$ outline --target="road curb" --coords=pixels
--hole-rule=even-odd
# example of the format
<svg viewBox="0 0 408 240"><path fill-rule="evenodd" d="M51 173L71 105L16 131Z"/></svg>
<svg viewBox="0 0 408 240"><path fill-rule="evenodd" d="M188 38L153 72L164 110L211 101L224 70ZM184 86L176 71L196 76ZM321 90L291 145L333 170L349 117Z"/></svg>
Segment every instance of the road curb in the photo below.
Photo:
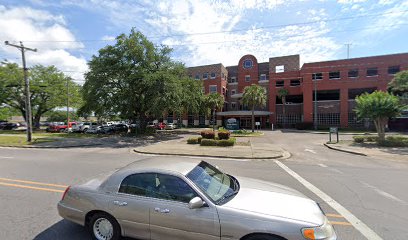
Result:
<svg viewBox="0 0 408 240"><path fill-rule="evenodd" d="M342 152L350 153L351 154L363 156L368 156L365 154L360 152L348 150L338 148L331 146L328 144L324 143L323 145L330 149Z"/></svg>
<svg viewBox="0 0 408 240"><path fill-rule="evenodd" d="M253 160L262 159L278 159L284 157L284 154L279 154L278 156L268 157L237 157L219 156L209 155L191 154L173 153L158 153L152 152L142 151L135 149L132 150L135 152L141 154L150 154L168 156L192 156L197 157L212 158L216 158L235 159L255 159Z"/></svg>
<svg viewBox="0 0 408 240"><path fill-rule="evenodd" d="M44 149L53 149L70 148L79 148L93 146L95 146L104 145L99 143L97 144L91 144L77 145L59 146L31 146L33 145L26 146L22 146L4 145L0 146L0 148L24 148L31 149L29 148L39 149L43 148Z"/></svg>

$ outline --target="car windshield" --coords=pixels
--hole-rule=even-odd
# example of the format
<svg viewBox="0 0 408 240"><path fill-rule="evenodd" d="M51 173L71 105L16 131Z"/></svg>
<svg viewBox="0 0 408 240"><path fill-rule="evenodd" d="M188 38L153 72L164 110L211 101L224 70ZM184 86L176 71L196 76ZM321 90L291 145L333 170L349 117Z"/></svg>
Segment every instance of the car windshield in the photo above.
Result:
<svg viewBox="0 0 408 240"><path fill-rule="evenodd" d="M193 170L188 173L187 176L195 185L203 191L205 195L211 199L215 204L219 205L223 204L231 199L238 193L239 189L239 184L237 180L233 177L222 172L217 168L205 162L201 162L200 164L196 166Z"/></svg>

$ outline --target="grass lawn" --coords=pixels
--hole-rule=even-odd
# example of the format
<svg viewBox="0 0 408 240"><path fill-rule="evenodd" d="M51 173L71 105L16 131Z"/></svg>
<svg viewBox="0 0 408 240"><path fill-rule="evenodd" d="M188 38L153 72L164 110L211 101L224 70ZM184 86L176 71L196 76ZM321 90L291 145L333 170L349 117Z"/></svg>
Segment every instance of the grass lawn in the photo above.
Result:
<svg viewBox="0 0 408 240"><path fill-rule="evenodd" d="M57 140L51 138L34 136L32 139L34 140L30 143L26 141L26 136L22 134L20 135L12 135L14 136L8 135L4 136L0 135L0 146L21 146L39 144L37 143L51 142Z"/></svg>
<svg viewBox="0 0 408 240"><path fill-rule="evenodd" d="M53 138L57 137L68 138L90 138L101 137L101 135L95 134L91 134L71 133L50 133L43 131L33 131L33 137L44 137ZM3 135L10 135L10 134L18 136L26 136L26 131L5 130L1 130L0 132L0 136Z"/></svg>

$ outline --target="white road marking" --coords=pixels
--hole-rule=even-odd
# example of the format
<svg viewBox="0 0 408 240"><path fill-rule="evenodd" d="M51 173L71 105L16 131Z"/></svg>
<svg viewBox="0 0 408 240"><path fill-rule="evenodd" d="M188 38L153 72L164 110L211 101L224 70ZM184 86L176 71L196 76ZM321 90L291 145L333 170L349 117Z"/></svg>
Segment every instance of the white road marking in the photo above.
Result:
<svg viewBox="0 0 408 240"><path fill-rule="evenodd" d="M404 205L408 205L408 203L402 200L397 197L393 196L393 195L379 189L378 188L371 185L367 183L359 181L364 185L364 186L373 190L379 194L391 200L396 201Z"/></svg>
<svg viewBox="0 0 408 240"><path fill-rule="evenodd" d="M310 152L314 154L315 154L317 153L313 150L309 149L305 149L304 151Z"/></svg>
<svg viewBox="0 0 408 240"><path fill-rule="evenodd" d="M337 169L333 168L328 168L329 170L340 174L345 174L343 172Z"/></svg>
<svg viewBox="0 0 408 240"><path fill-rule="evenodd" d="M318 164L320 167L327 168L328 166L324 164Z"/></svg>
<svg viewBox="0 0 408 240"><path fill-rule="evenodd" d="M12 157L0 156L0 158L5 159L11 159L15 157Z"/></svg>
<svg viewBox="0 0 408 240"><path fill-rule="evenodd" d="M371 229L344 207L337 202L328 195L303 178L284 164L277 160L275 160L278 166L279 166L298 181L312 192L322 199L326 203L329 205L345 218L349 222L363 235L370 240L382 240L382 238L378 235Z"/></svg>

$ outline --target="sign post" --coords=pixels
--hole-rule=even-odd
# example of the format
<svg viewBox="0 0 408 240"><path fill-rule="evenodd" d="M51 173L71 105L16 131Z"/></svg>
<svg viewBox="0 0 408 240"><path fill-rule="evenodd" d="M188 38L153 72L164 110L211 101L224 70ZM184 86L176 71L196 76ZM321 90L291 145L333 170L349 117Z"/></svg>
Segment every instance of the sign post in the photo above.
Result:
<svg viewBox="0 0 408 240"><path fill-rule="evenodd" d="M333 133L336 134L336 138L337 142L336 140L337 144L339 142L339 138L338 127L330 127L329 132L329 142L332 142L331 134Z"/></svg>

